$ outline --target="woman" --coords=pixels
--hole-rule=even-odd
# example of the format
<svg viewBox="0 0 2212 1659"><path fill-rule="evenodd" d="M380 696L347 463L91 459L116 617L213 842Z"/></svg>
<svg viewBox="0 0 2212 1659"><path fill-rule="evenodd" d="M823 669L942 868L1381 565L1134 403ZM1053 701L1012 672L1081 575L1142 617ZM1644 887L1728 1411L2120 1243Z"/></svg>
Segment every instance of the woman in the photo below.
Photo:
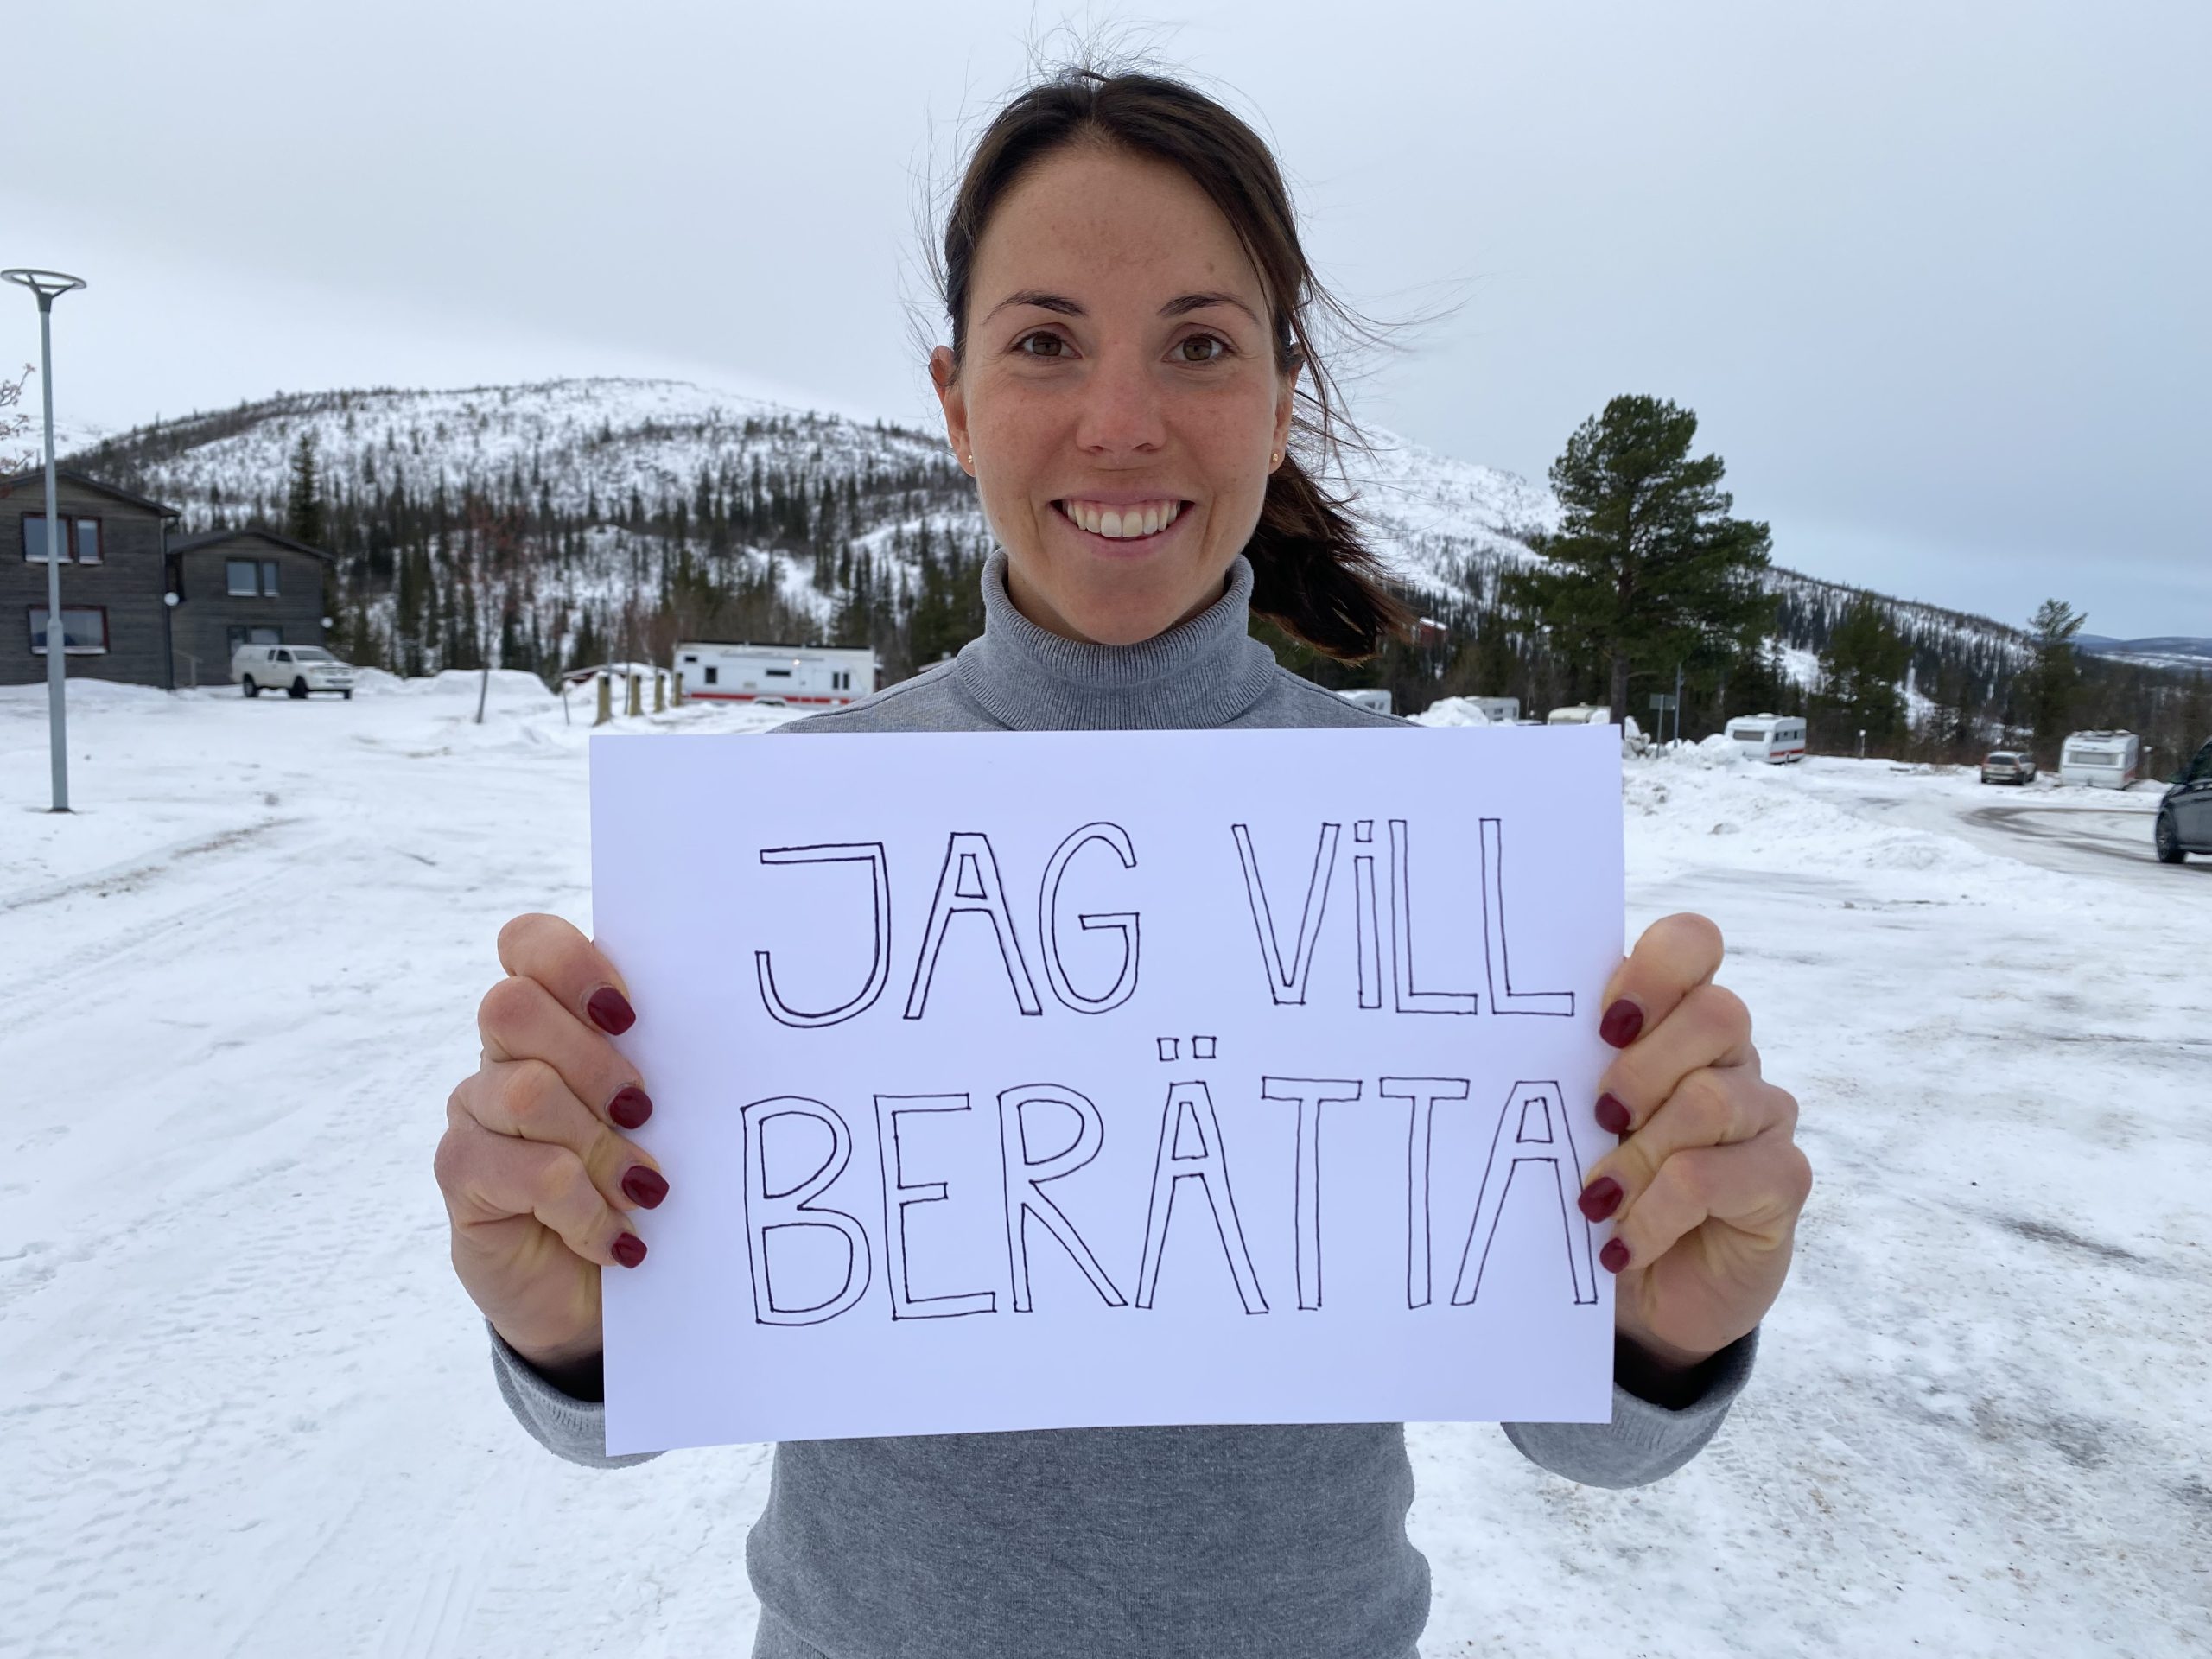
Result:
<svg viewBox="0 0 2212 1659"><path fill-rule="evenodd" d="M984 575L988 631L950 663L788 732L1387 725L1281 669L1246 630L1251 611L1339 657L1367 655L1399 619L1369 556L1291 449L1330 442L1330 384L1308 334L1318 297L1275 163L1257 136L1216 102L1168 79L1078 73L1029 90L997 116L969 162L945 232L943 276L952 340L930 363L950 439L1000 543ZM753 1654L779 1659L1096 1655L1407 1659L1427 1618L1427 1567L1403 1530L1413 1484L1399 1425L1135 1428L784 1444L747 1562L763 1609ZM1789 1096L1763 1081L1744 1006L1713 983L1722 946L1711 924L1686 915L1650 928L1607 990L1602 1033L1617 1048L1598 1116L1622 1141L1596 1165L1580 1202L1592 1220L1618 1219L1603 1262L1618 1276L1618 1385L1611 1424L1505 1426L1525 1455L1574 1480L1620 1486L1661 1478L1702 1447L1749 1373L1757 1325L1781 1287L1809 1179ZM634 1020L617 969L563 921L526 915L500 934L504 979L482 1004L483 1065L455 1090L436 1167L452 1214L455 1269L493 1326L499 1386L537 1439L574 1462L612 1465L599 1406L599 1271L644 1259L630 1217L669 1191L653 1160L623 1138L652 1108L610 1042Z"/></svg>

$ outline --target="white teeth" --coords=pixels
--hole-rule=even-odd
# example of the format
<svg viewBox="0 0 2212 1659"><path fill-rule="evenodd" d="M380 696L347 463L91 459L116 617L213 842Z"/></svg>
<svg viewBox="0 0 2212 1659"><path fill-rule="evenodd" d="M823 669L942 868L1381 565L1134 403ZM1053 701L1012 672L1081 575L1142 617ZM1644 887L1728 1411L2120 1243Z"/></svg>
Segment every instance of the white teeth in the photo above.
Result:
<svg viewBox="0 0 2212 1659"><path fill-rule="evenodd" d="M1172 524L1179 513L1181 502L1172 499L1123 507L1102 506L1071 499L1060 504L1069 518L1083 530L1113 539L1129 539L1153 535Z"/></svg>

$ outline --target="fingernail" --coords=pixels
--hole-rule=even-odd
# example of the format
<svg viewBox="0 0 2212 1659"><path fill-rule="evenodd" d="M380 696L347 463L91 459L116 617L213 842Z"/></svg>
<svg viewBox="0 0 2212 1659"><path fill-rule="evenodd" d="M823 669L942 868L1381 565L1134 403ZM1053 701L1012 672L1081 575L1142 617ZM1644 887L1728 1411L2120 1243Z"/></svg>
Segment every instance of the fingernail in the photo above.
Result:
<svg viewBox="0 0 2212 1659"><path fill-rule="evenodd" d="M1643 1012L1637 1003L1627 998L1615 1000L1601 1018L1599 1034L1605 1043L1617 1048L1623 1048L1634 1042L1640 1034L1643 1026Z"/></svg>
<svg viewBox="0 0 2212 1659"><path fill-rule="evenodd" d="M631 1167L623 1177L620 1184L623 1192L636 1204L648 1209L656 1207L666 1198L669 1189L668 1183L661 1174L646 1166L638 1165Z"/></svg>
<svg viewBox="0 0 2212 1659"><path fill-rule="evenodd" d="M1630 1260L1630 1250L1619 1238L1616 1237L1607 1241L1599 1254L1600 1263L1608 1271L1617 1274L1624 1269ZM639 1251L642 1255L643 1246L639 1245Z"/></svg>
<svg viewBox="0 0 2212 1659"><path fill-rule="evenodd" d="M619 1263L627 1268L635 1268L645 1257L648 1249L644 1242L632 1234L625 1231L618 1236L612 1245L612 1253Z"/></svg>
<svg viewBox="0 0 2212 1659"><path fill-rule="evenodd" d="M1630 1116L1627 1108L1612 1093L1607 1092L1601 1095L1595 1107L1595 1117L1601 1128L1606 1132L1618 1135L1626 1134L1630 1128Z"/></svg>
<svg viewBox="0 0 2212 1659"><path fill-rule="evenodd" d="M621 993L611 987L603 987L593 993L587 1001L587 1010L592 1020L608 1034L622 1034L636 1021L634 1011Z"/></svg>
<svg viewBox="0 0 2212 1659"><path fill-rule="evenodd" d="M1624 1187L1612 1177L1605 1177L1590 1185L1579 1197L1578 1205L1585 1217L1591 1222L1601 1222L1611 1217L1618 1207L1624 1195Z"/></svg>
<svg viewBox="0 0 2212 1659"><path fill-rule="evenodd" d="M639 1088L632 1084L622 1088L608 1104L608 1116L621 1128L634 1130L643 1125L652 1116L652 1106L650 1097Z"/></svg>

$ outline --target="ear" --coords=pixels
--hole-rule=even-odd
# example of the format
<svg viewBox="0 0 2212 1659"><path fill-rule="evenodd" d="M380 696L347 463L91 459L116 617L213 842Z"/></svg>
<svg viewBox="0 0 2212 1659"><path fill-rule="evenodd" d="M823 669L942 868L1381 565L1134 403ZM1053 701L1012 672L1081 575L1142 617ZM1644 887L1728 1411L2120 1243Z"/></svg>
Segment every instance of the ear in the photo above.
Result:
<svg viewBox="0 0 2212 1659"><path fill-rule="evenodd" d="M1281 377L1279 395L1275 407L1271 452L1277 456L1286 456L1295 410L1294 395L1298 377L1303 366L1301 363L1295 363Z"/></svg>
<svg viewBox="0 0 2212 1659"><path fill-rule="evenodd" d="M929 366L931 381L938 396L945 423L948 439L957 460L972 477L975 470L963 392L957 376L957 366L950 347L938 345L931 353Z"/></svg>

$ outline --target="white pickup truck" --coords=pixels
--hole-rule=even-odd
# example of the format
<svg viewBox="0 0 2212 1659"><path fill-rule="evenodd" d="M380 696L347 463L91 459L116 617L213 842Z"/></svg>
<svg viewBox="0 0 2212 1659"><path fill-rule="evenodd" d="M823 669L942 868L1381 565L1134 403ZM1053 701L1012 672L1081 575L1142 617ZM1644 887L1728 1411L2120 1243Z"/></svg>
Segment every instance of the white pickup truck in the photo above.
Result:
<svg viewBox="0 0 2212 1659"><path fill-rule="evenodd" d="M350 701L354 683L353 667L317 645L241 645L234 650L232 664L232 677L246 697L257 697L262 690L283 690L294 698L303 698L316 691L334 692Z"/></svg>

